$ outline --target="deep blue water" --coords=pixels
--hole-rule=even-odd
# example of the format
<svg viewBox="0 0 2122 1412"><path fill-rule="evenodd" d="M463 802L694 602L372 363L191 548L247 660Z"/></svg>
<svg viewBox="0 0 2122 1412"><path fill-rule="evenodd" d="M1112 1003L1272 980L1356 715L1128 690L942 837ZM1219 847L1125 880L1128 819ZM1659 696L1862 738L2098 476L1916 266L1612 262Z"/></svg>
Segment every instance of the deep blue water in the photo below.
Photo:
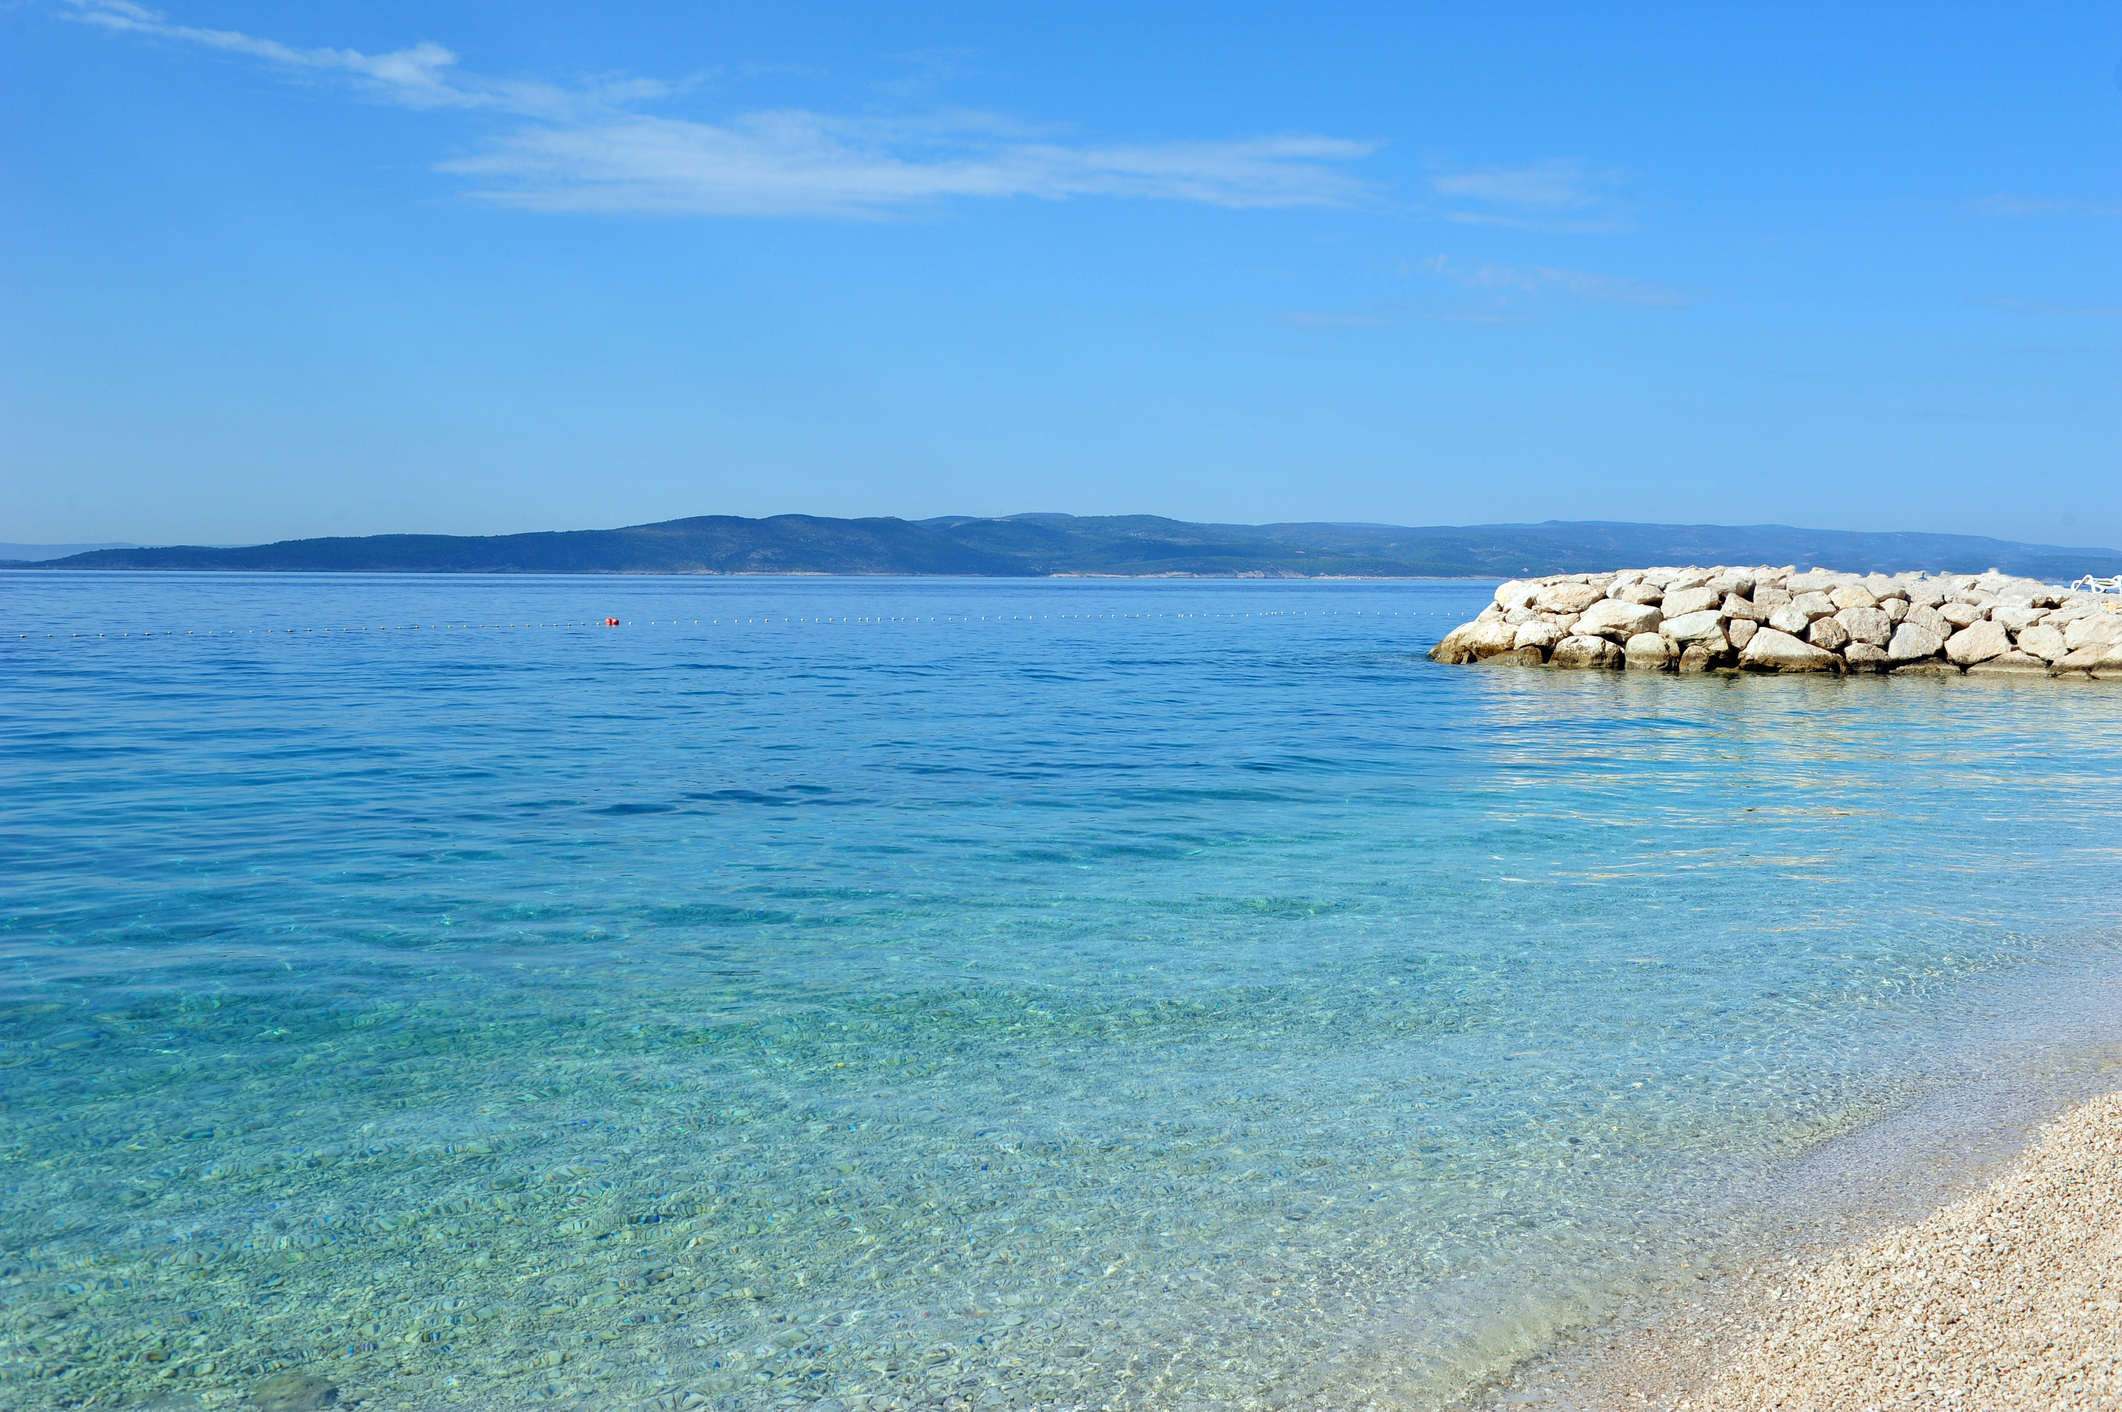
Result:
<svg viewBox="0 0 2122 1412"><path fill-rule="evenodd" d="M229 1405L275 1373L325 1377L362 1408L566 1406L1119 1407L1430 1405L1630 1300L1744 1259L1763 1239L1728 1198L1871 1116L2098 1033L2116 966L2122 694L2098 683L1681 678L1438 667L1423 652L1488 597L1484 584L185 576L0 573L0 751L4 751L0 1285L8 1320L0 1406Z"/></svg>

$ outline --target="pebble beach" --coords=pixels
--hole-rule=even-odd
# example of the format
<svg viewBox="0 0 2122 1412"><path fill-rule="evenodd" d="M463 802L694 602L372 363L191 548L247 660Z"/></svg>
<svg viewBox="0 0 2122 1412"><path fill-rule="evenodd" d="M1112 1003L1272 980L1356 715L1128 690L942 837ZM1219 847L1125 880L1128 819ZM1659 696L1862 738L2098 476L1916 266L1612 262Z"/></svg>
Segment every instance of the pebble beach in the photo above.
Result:
<svg viewBox="0 0 2122 1412"><path fill-rule="evenodd" d="M2122 1092L2108 1094L2057 1120L2010 1174L1918 1224L1898 1229L1863 1247L1808 1267L1769 1293L1758 1326L1734 1351L1727 1367L1702 1396L1675 1404L1692 1412L1792 1412L1905 1407L2100 1409L2122 1407Z"/></svg>

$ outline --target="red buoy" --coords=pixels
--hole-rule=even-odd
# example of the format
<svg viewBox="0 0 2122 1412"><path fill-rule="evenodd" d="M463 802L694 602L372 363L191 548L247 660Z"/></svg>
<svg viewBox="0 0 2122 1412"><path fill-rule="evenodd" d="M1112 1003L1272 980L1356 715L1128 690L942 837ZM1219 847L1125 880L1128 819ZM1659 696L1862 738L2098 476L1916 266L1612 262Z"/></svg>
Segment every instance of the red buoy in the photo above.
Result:
<svg viewBox="0 0 2122 1412"><path fill-rule="evenodd" d="M606 626L616 626L620 625L620 620L615 617L608 617L605 621Z"/></svg>

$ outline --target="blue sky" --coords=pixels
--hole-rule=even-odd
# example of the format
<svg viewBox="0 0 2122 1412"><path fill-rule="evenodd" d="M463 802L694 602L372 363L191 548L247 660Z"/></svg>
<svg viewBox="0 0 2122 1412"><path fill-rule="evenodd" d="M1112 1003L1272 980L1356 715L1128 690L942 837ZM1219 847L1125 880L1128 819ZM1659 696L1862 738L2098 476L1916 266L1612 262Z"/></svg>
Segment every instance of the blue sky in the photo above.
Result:
<svg viewBox="0 0 2122 1412"><path fill-rule="evenodd" d="M2045 542L2122 545L2122 15L2114 6L1211 6L335 4L35 0L1 9L0 541L226 542L391 529L473 533L622 524L694 514L1160 513L1191 519L1452 522L1594 518L1986 533Z"/></svg>

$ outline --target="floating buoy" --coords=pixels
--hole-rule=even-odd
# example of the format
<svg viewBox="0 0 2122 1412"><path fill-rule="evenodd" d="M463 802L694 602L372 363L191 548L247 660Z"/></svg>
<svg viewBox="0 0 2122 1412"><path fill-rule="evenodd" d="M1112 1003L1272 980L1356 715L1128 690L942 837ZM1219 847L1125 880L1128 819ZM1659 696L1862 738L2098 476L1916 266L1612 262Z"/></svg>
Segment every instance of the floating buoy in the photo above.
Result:
<svg viewBox="0 0 2122 1412"><path fill-rule="evenodd" d="M620 625L620 620L615 617L607 617L605 620L605 626L616 626Z"/></svg>

